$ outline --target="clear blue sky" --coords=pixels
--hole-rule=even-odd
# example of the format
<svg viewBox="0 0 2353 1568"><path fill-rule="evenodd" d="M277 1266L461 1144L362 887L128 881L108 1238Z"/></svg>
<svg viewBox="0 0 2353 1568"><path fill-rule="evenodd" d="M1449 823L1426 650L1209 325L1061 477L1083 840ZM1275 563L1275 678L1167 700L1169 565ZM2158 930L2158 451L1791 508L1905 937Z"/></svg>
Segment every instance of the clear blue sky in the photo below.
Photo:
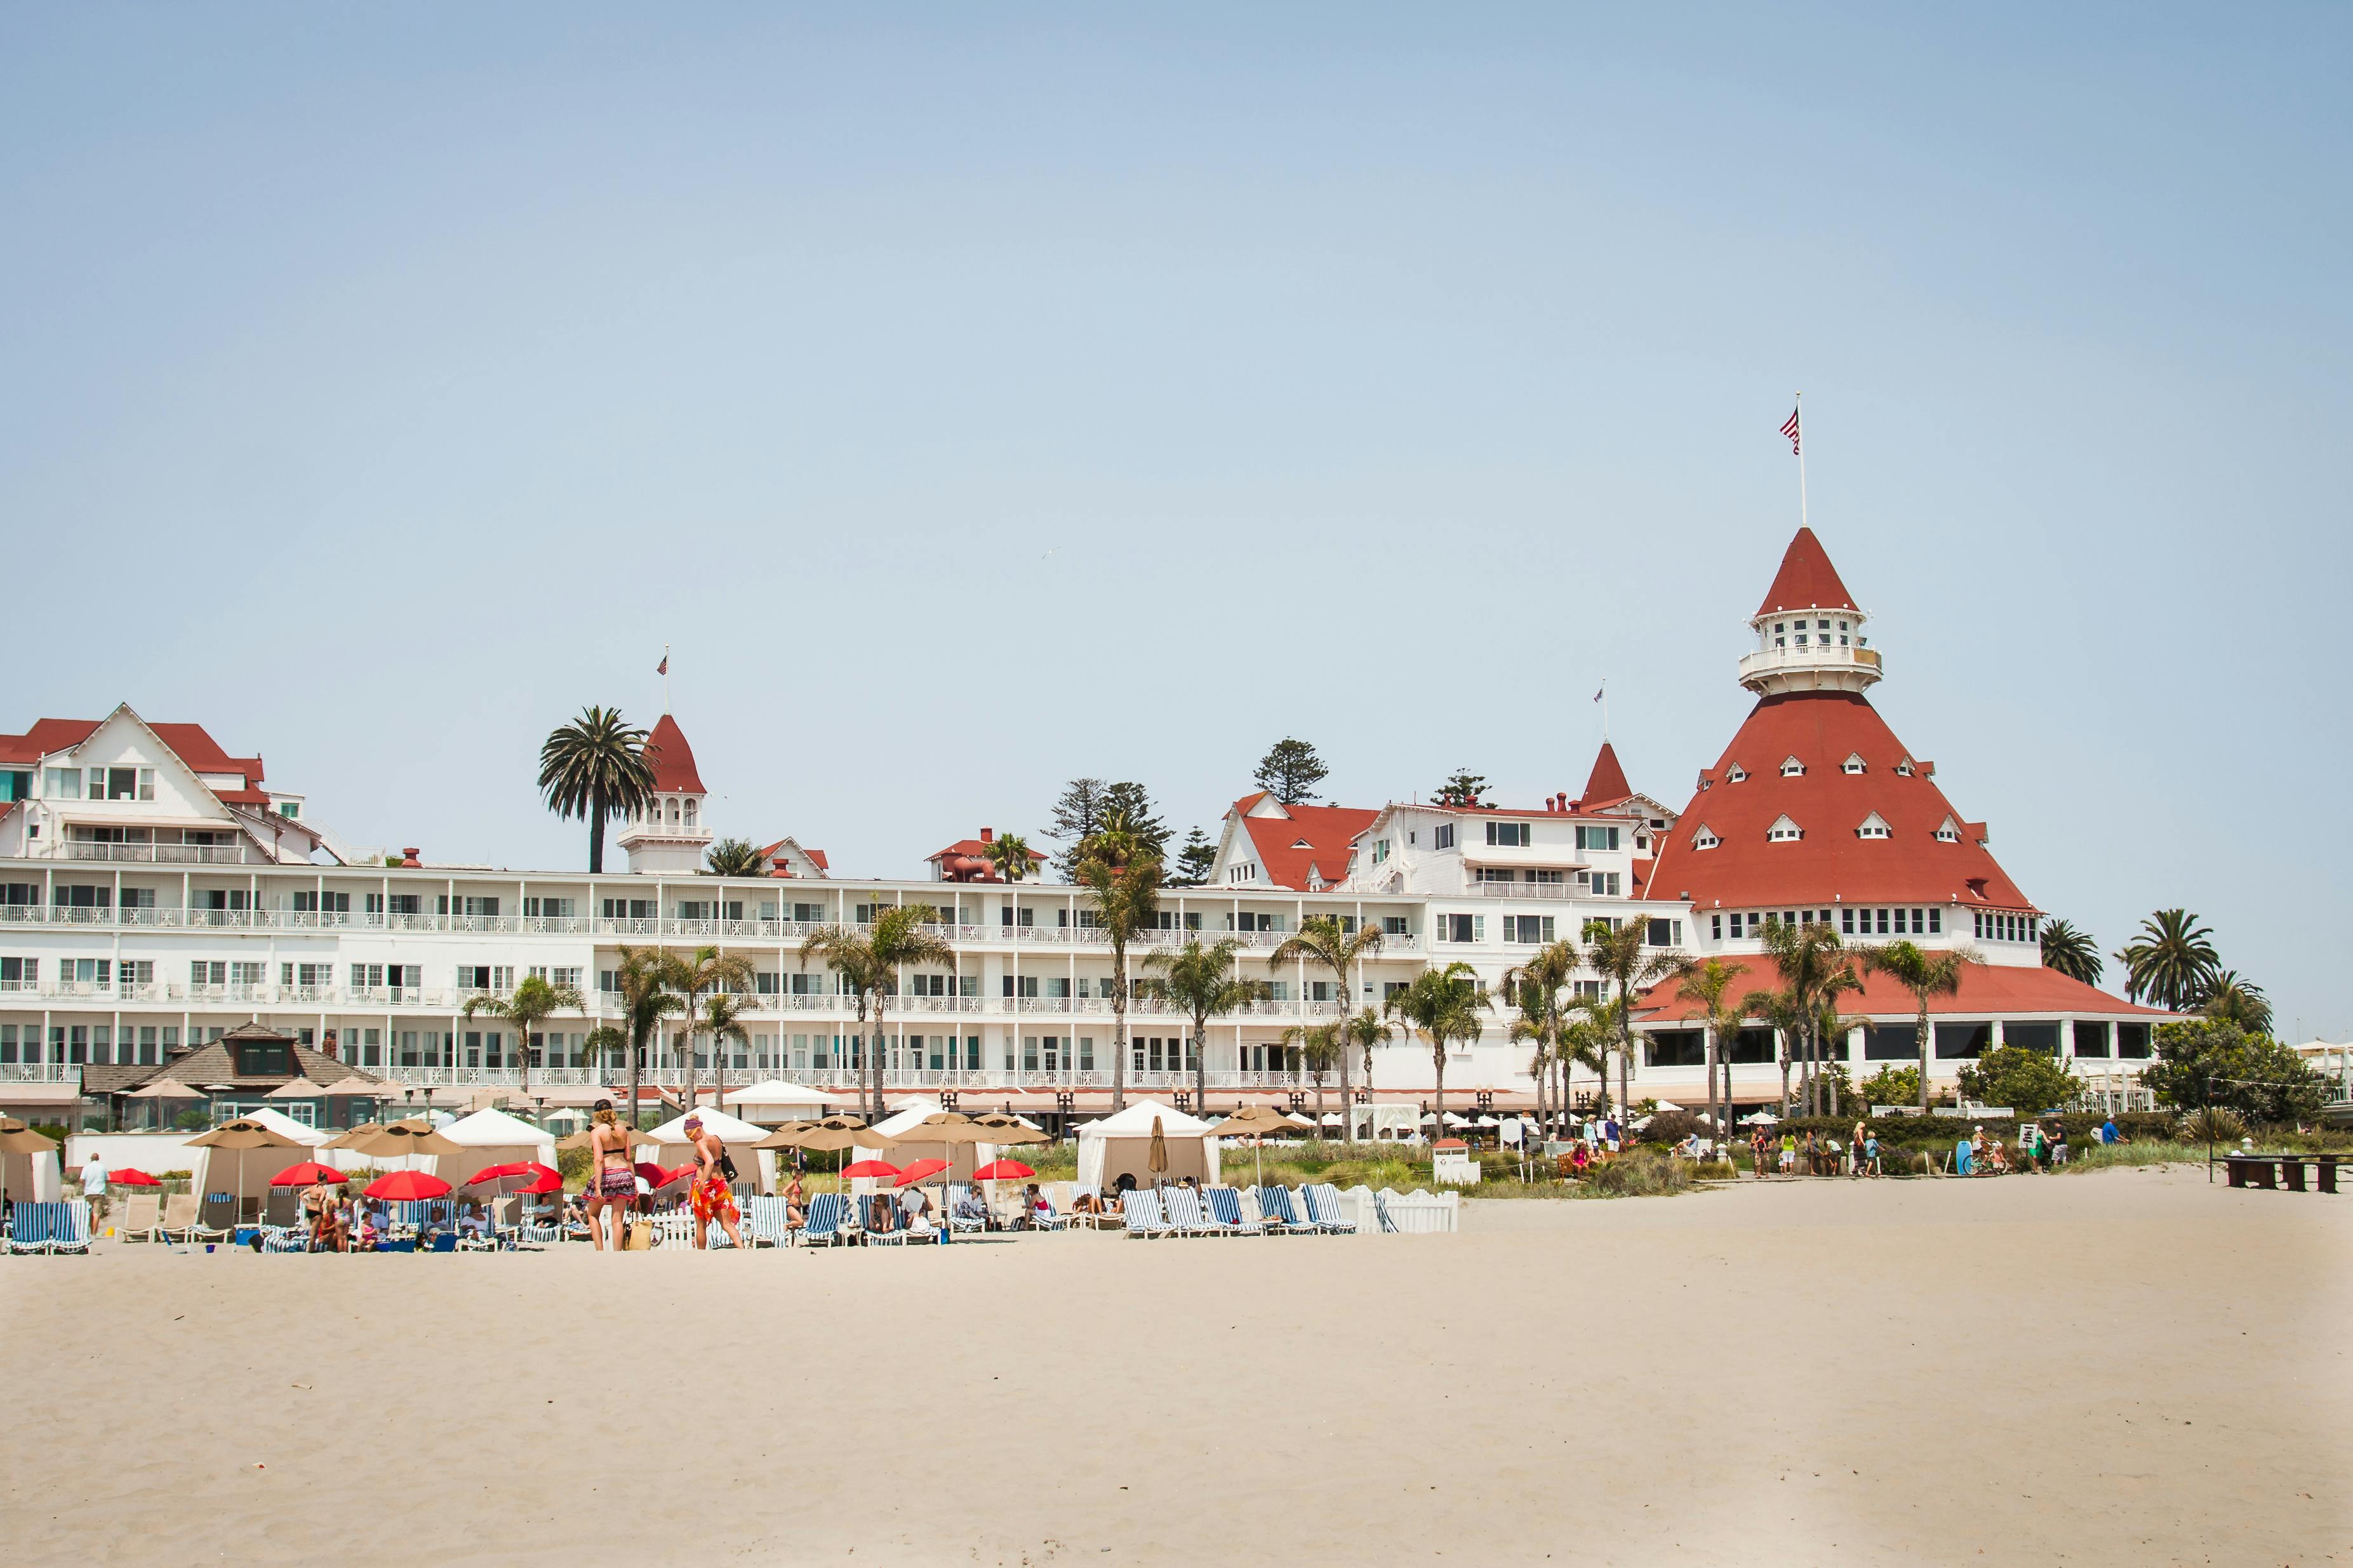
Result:
<svg viewBox="0 0 2353 1568"><path fill-rule="evenodd" d="M1619 746L1638 786L1680 805L1746 710L1732 672L1752 610L1797 520L1794 464L1774 429L1806 389L1813 519L1890 659L1876 701L2034 899L2116 946L2148 909L2186 903L2280 1005L2282 1031L2350 1033L2347 714L2348 15L2340 7L1984 6L1938 18L1879 6L1568 7L14 7L0 21L0 509L9 541L10 727L129 701L153 718L202 721L352 840L515 866L582 865L585 834L543 816L531 786L538 739L590 700L654 719L663 644L723 830L819 845L849 874L897 875L978 826L1036 831L1060 783L1080 773L1145 780L1178 826L1213 822L1269 742L1293 731L1324 750L1341 798L1371 805L1470 765L1519 800L1582 784L1607 675Z"/></svg>

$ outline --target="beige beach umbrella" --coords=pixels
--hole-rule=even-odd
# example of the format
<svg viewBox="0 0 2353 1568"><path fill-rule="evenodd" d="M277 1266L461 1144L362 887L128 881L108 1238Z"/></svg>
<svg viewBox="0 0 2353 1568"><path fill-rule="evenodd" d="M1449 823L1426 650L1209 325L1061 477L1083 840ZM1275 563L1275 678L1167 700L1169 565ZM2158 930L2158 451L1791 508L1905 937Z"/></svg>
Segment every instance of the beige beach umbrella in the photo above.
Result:
<svg viewBox="0 0 2353 1568"><path fill-rule="evenodd" d="M786 1123L751 1147L843 1152L852 1148L881 1149L893 1147L898 1140L866 1126L859 1117L837 1113L817 1121Z"/></svg>
<svg viewBox="0 0 2353 1568"><path fill-rule="evenodd" d="M560 1152L586 1151L592 1149L591 1136L596 1128L593 1125L556 1142L555 1148ZM621 1129L628 1133L628 1146L632 1148L657 1145L659 1142L650 1131L640 1129Z"/></svg>
<svg viewBox="0 0 2353 1568"><path fill-rule="evenodd" d="M1208 1129L1209 1134L1219 1137L1248 1137L1251 1140L1258 1185L1263 1186L1262 1152L1260 1141L1271 1131L1293 1132L1298 1130L1289 1117L1264 1104L1239 1107L1235 1113Z"/></svg>
<svg viewBox="0 0 2353 1568"><path fill-rule="evenodd" d="M266 1099L322 1099L327 1092L323 1088L303 1078L297 1078L268 1092Z"/></svg>
<svg viewBox="0 0 2353 1568"><path fill-rule="evenodd" d="M1155 1175L1166 1173L1169 1167L1167 1149L1161 1118L1155 1115L1153 1121L1147 1157L1147 1169Z"/></svg>
<svg viewBox="0 0 2353 1568"><path fill-rule="evenodd" d="M247 1153L249 1150L270 1148L302 1148L301 1143L257 1121L238 1119L189 1140L185 1146L232 1151L237 1156L237 1194L240 1206L243 1199L243 1177Z"/></svg>
<svg viewBox="0 0 2353 1568"><path fill-rule="evenodd" d="M973 1118L975 1125L987 1130L988 1136L982 1140L1000 1147L1044 1144L1052 1141L1049 1134L1016 1118L997 1112L986 1112Z"/></svg>

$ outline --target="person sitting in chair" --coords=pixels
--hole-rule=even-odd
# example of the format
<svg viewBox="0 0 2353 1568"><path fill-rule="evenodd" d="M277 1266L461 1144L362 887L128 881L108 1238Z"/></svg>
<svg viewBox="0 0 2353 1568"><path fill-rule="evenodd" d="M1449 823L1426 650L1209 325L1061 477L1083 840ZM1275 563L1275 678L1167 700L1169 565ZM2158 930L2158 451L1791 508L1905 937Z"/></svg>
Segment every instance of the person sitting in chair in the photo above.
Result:
<svg viewBox="0 0 2353 1568"><path fill-rule="evenodd" d="M783 1196L786 1205L786 1224L788 1229L800 1229L806 1225L807 1198L799 1170L796 1168L791 1171Z"/></svg>

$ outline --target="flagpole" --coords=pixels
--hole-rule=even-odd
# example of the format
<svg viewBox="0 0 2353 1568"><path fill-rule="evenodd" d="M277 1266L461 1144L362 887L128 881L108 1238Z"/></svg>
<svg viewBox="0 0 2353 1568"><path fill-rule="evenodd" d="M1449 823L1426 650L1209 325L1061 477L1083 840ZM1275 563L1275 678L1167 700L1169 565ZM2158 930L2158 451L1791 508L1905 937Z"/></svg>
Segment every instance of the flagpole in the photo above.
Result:
<svg viewBox="0 0 2353 1568"><path fill-rule="evenodd" d="M1798 430L1797 445L1799 460L1801 517L1801 528L1809 526L1806 480L1802 427L1802 391L1795 393L1795 405L1793 416Z"/></svg>
<svg viewBox="0 0 2353 1568"><path fill-rule="evenodd" d="M671 710L670 693L670 681L669 670L670 646L666 644L662 663L662 672L664 682L664 713L668 714Z"/></svg>

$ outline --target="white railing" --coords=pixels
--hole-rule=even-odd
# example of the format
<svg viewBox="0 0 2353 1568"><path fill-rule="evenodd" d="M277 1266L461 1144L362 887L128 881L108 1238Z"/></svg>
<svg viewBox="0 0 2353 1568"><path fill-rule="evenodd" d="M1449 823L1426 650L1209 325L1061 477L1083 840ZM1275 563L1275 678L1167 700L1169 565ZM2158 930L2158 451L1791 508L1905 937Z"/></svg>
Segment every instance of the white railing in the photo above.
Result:
<svg viewBox="0 0 2353 1568"><path fill-rule="evenodd" d="M126 843L68 839L61 846L63 858L83 861L163 864L244 864L243 845L206 845Z"/></svg>
<svg viewBox="0 0 2353 1568"><path fill-rule="evenodd" d="M1859 668L1876 671L1883 666L1880 651L1863 647L1831 647L1817 643L1807 646L1762 649L1742 656L1738 665L1738 678L1745 681L1753 675L1792 668L1846 669Z"/></svg>
<svg viewBox="0 0 2353 1568"><path fill-rule="evenodd" d="M1571 886L1564 882L1541 882L1478 880L1470 884L1470 889L1476 895L1494 898L1566 900L1576 896Z"/></svg>
<svg viewBox="0 0 2353 1568"><path fill-rule="evenodd" d="M0 1082L26 1083L59 1083L79 1082L80 1068L58 1062L0 1062Z"/></svg>

